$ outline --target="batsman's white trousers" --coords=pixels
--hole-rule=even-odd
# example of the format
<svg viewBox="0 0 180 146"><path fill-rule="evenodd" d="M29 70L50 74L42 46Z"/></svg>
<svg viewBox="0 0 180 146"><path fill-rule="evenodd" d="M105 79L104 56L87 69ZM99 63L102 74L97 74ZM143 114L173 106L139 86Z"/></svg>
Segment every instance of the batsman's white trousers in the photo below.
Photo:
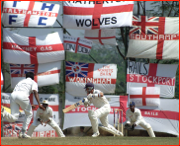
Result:
<svg viewBox="0 0 180 146"><path fill-rule="evenodd" d="M25 119L23 124L23 128L21 128L25 130L27 129L30 122L32 118L32 109L29 98L29 95L25 94L23 93L25 92L13 92L11 95L10 102L11 114L7 112L4 113L4 117L7 121L12 122L14 122L18 120L19 116L19 108L21 107L22 109L25 113Z"/></svg>
<svg viewBox="0 0 180 146"><path fill-rule="evenodd" d="M88 113L89 118L91 122L92 128L94 133L99 132L98 127L98 118L99 118L103 126L107 127L109 126L108 121L108 114L110 113L111 109L110 105L107 104L103 106L95 111L93 111L89 110Z"/></svg>
<svg viewBox="0 0 180 146"><path fill-rule="evenodd" d="M55 130L59 137L65 137L65 136L60 128L54 120L52 119L51 121L46 124L48 124ZM32 132L33 133L35 128L40 124L42 124L38 121L36 120L38 119L35 119L28 130L27 135L32 136Z"/></svg>

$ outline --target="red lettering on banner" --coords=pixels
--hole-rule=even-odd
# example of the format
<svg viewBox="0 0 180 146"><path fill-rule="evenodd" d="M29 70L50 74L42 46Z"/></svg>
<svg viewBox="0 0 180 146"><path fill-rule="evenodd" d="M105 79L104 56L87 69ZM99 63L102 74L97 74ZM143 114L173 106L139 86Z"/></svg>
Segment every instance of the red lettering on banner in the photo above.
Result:
<svg viewBox="0 0 180 146"><path fill-rule="evenodd" d="M113 70L112 68L111 70L109 65L107 66L102 66L104 67L97 70L100 72L100 76L111 76L112 72L113 74Z"/></svg>

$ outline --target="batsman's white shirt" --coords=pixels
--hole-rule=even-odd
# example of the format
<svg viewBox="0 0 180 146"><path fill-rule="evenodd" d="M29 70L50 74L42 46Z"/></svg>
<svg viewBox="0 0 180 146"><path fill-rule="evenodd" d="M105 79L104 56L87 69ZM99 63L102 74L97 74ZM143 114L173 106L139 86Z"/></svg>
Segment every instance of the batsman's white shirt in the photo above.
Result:
<svg viewBox="0 0 180 146"><path fill-rule="evenodd" d="M126 112L126 117L127 123L130 123L128 124L132 123L136 123L136 125L140 125L138 124L143 120L144 120L141 114L141 111L137 108L136 107L133 113L129 108Z"/></svg>
<svg viewBox="0 0 180 146"><path fill-rule="evenodd" d="M48 120L52 121L52 115L53 111L51 107L48 106L44 112L42 109L38 108L36 115L36 121L39 117L43 122L47 122Z"/></svg>
<svg viewBox="0 0 180 146"><path fill-rule="evenodd" d="M100 108L107 104L107 105L111 106L110 105L108 101L105 96L101 97L97 97L93 98L90 99L90 103L94 103L93 104L96 108ZM99 90L95 90L94 88L93 94L100 94L101 91Z"/></svg>
<svg viewBox="0 0 180 146"><path fill-rule="evenodd" d="M15 87L13 91L14 92L22 92L27 95L29 96L33 91L34 90L36 90L38 93L38 86L36 82L30 78L26 78L26 79L21 80Z"/></svg>

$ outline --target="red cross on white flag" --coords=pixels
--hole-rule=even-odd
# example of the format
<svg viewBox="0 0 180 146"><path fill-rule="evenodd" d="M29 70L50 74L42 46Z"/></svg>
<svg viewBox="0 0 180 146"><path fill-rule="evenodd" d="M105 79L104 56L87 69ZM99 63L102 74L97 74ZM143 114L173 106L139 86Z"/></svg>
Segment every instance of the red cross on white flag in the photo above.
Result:
<svg viewBox="0 0 180 146"><path fill-rule="evenodd" d="M133 16L133 25L131 29L130 28L129 39L129 45L128 50L127 57L138 58L142 58L161 59L179 59L179 17L171 17L173 18L165 17L157 17L137 16Z"/></svg>
<svg viewBox="0 0 180 146"><path fill-rule="evenodd" d="M43 36L32 37L28 37L17 34L9 31L5 29L3 29L3 54L4 62L8 63L21 64L34 64L52 62L60 60L64 60L64 49L62 41L63 39L62 30L59 31L54 33Z"/></svg>
<svg viewBox="0 0 180 146"><path fill-rule="evenodd" d="M160 88L158 87L130 87L129 91L129 95L130 101L134 101L135 102L135 106L154 106L158 107L160 104Z"/></svg>
<svg viewBox="0 0 180 146"><path fill-rule="evenodd" d="M132 24L132 19L133 5L134 7L133 1L65 1L63 4L63 9L64 13L63 18L63 26L66 28L70 28L75 29L79 28L80 29L95 29L108 28L126 26L131 26Z"/></svg>
<svg viewBox="0 0 180 146"><path fill-rule="evenodd" d="M102 29L100 30L86 30L85 33L85 38L86 38L93 41L95 43L100 43L102 45L117 45L116 38L116 30L114 29Z"/></svg>
<svg viewBox="0 0 180 146"><path fill-rule="evenodd" d="M157 64L140 62L128 61L127 74L127 92L129 95L129 91L131 87L160 87L160 97L166 97L171 98L169 97L174 97L175 87L175 80L176 72L178 65L179 64Z"/></svg>

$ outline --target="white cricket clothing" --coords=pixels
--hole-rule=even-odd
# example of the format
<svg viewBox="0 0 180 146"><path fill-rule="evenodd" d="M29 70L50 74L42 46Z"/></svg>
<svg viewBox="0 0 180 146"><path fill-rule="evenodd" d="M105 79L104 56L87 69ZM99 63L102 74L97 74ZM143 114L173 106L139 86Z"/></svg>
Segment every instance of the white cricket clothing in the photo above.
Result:
<svg viewBox="0 0 180 146"><path fill-rule="evenodd" d="M145 121L141 114L141 113L140 109L136 108L135 109L133 113L129 108L126 112L126 121L127 119L126 123L133 125L132 124L140 125L142 128L146 129L150 137L155 137L155 135L150 124Z"/></svg>
<svg viewBox="0 0 180 146"><path fill-rule="evenodd" d="M52 119L52 115L53 111L51 107L48 106L44 112L42 109L38 108L36 115L36 117L28 130L27 135L31 136L34 131L35 128L40 124L42 124L36 119L40 118L40 120L42 120L44 122L48 122L46 121L50 120L47 124L49 125L55 130L59 137L65 137L65 136L60 128L56 122Z"/></svg>
<svg viewBox="0 0 180 146"><path fill-rule="evenodd" d="M26 78L26 79L21 80L15 87L13 91L14 92L23 92L25 94L29 95L34 91L32 90L36 90L38 93L38 86L36 82L30 78Z"/></svg>

